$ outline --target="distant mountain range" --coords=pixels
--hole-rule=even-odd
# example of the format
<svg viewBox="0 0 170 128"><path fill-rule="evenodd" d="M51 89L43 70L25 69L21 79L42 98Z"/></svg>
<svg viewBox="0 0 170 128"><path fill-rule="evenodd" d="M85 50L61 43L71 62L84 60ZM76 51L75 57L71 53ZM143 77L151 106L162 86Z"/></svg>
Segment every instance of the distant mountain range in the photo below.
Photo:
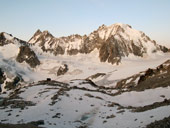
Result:
<svg viewBox="0 0 170 128"><path fill-rule="evenodd" d="M29 41L30 44L38 45L43 51L48 52L48 51L54 54L55 55L63 54L74 55L79 54L77 53L87 54L97 49L99 53L99 57L101 62L106 62L114 64L118 64L121 60L122 57L126 57L131 54L137 56L143 57L144 55L148 55L148 56L157 52L167 52L168 50L169 49L164 46L158 45L155 41L150 39L144 32L138 31L134 29L129 25L125 24L117 23L110 26L101 25L99 28L88 35L81 36L77 34L66 37L62 37L58 38L55 37L47 31L43 31L37 30L37 31Z"/></svg>

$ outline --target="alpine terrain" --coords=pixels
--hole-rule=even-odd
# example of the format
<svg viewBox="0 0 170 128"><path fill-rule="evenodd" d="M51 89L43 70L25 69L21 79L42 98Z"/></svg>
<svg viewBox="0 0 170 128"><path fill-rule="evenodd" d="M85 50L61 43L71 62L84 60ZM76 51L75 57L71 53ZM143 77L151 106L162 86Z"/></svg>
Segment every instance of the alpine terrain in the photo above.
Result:
<svg viewBox="0 0 170 128"><path fill-rule="evenodd" d="M82 36L77 34L64 37L55 37L50 32L46 31L37 30L28 42L19 39L5 32L0 32L0 128L90 128L170 128L170 74L170 49L157 43L148 37L144 32L133 29L130 25L118 23L109 26L103 25L96 30L87 35Z"/></svg>

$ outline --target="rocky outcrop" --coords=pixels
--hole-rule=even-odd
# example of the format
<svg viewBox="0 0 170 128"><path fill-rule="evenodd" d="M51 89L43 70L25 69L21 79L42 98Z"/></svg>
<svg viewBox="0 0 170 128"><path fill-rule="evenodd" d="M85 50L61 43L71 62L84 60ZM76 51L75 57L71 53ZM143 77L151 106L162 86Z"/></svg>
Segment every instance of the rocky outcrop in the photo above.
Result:
<svg viewBox="0 0 170 128"><path fill-rule="evenodd" d="M11 43L15 44L13 43L18 42L20 44L25 44L23 45L28 44L26 42L15 37L14 37L10 34L3 32L1 33L0 34L0 46L3 46Z"/></svg>
<svg viewBox="0 0 170 128"><path fill-rule="evenodd" d="M116 88L118 89L130 91L134 90L137 91L142 91L146 89L151 89L159 87L165 87L170 85L170 60L167 60L167 61L160 65L156 68L154 69L150 69L150 68L143 72L139 73L127 78L122 80L117 83Z"/></svg>
<svg viewBox="0 0 170 128"><path fill-rule="evenodd" d="M68 70L68 65L64 64L63 66L60 66L57 72L57 76L64 75L69 69Z"/></svg>
<svg viewBox="0 0 170 128"><path fill-rule="evenodd" d="M105 73L97 73L93 75L92 75L87 78L87 80L92 80L98 78L98 77L102 77L106 75Z"/></svg>
<svg viewBox="0 0 170 128"><path fill-rule="evenodd" d="M116 64L114 63L118 64L120 62L121 58L121 51L122 53L121 49L120 44L119 46L117 39L116 41L114 37L112 37L110 38L105 42L107 43L103 43L100 49L99 53L99 57L101 61L101 62L105 62L108 61L109 63Z"/></svg>
<svg viewBox="0 0 170 128"><path fill-rule="evenodd" d="M0 34L0 46L3 46L7 44L11 43L11 41L7 39L6 40L5 33L3 32L1 33ZM12 36L11 34L10 36Z"/></svg>
<svg viewBox="0 0 170 128"><path fill-rule="evenodd" d="M152 122L152 123L147 125L146 128L169 128L170 126L170 115L169 117L165 117L164 119L158 121Z"/></svg>
<svg viewBox="0 0 170 128"><path fill-rule="evenodd" d="M0 93L2 91L1 84L3 84L6 78L4 74L4 73L0 67Z"/></svg>
<svg viewBox="0 0 170 128"><path fill-rule="evenodd" d="M0 123L0 128L41 128L43 127L39 127L29 123L27 124L6 124Z"/></svg>
<svg viewBox="0 0 170 128"><path fill-rule="evenodd" d="M16 76L13 80L13 81L8 82L7 80L6 83L5 89L12 90L10 89L14 89L20 84L18 83L23 81L24 80L20 77L22 76Z"/></svg>
<svg viewBox="0 0 170 128"><path fill-rule="evenodd" d="M4 73L0 67L0 84L3 84L6 78L4 74Z"/></svg>
<svg viewBox="0 0 170 128"><path fill-rule="evenodd" d="M30 67L34 68L39 65L40 65L40 62L38 58L34 52L34 51L31 50L29 46L25 45L26 46L21 46L20 49L19 53L16 59L19 63L25 62L30 65Z"/></svg>
<svg viewBox="0 0 170 128"><path fill-rule="evenodd" d="M71 55L75 55L79 53L87 54L91 52L95 49L98 49L100 61L102 62L106 62L114 64L118 64L122 61L121 60L122 57L126 57L130 54L137 56L143 57L144 54L150 54L162 51L163 52L168 52L168 50L166 47L158 45L155 41L150 39L144 32L138 31L134 29L129 25L117 23L110 26L101 25L103 26L101 26L96 30L88 35L81 36L77 34L66 37L55 38L54 36L47 31L42 31L38 30L29 41L30 44L38 44L39 47L45 52L50 52L54 54L55 55L61 55L66 54Z"/></svg>

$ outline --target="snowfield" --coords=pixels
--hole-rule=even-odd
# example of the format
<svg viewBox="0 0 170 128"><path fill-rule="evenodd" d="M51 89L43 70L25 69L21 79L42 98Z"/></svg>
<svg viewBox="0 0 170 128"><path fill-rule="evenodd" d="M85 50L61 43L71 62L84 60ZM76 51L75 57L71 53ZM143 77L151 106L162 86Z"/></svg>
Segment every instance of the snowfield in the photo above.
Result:
<svg viewBox="0 0 170 128"><path fill-rule="evenodd" d="M1 64L12 69L8 72L18 71L19 74L21 69L22 69L24 80L30 83L34 81L33 86L26 85L20 89L21 93L17 95L25 101L30 101L36 105L31 106L27 106L23 109L19 108L11 108L11 106L7 106L6 108L0 107L0 119L2 123L10 123L14 124L19 123L26 123L39 120L44 120L45 124L40 126L51 128L59 127L62 128L74 128L82 126L90 128L118 128L129 127L131 128L144 127L148 124L156 120L159 120L169 116L169 106L164 106L142 112L134 112L126 107L130 106L135 107L141 107L152 104L156 102L162 102L165 98L170 100L169 87L161 88L151 89L140 92L125 92L119 95L111 96L118 91L113 89L117 81L150 68L154 68L167 60L170 56L170 54L158 55L152 58L137 58L132 56L131 58L124 58L121 64L117 66L106 63L101 63L98 59L97 51L87 55L80 54L73 56L54 56L50 54L46 55L40 54L37 50L37 54L41 62L41 65L34 69L29 68L26 63L20 64L11 58L10 57L11 62L7 63L3 61L3 57L1 57ZM52 98L55 95L64 87L60 86L55 86L48 84L36 85L36 82L47 79L45 78L50 78L53 80L63 82L67 84L66 90L55 100L54 105ZM106 75L92 79L93 82L98 86L96 88L89 83L83 80L97 73L105 73ZM57 70L62 64L68 64L69 71L65 75L57 76ZM104 90L103 94L100 86L111 88L107 90ZM7 94L1 94L1 97L11 97ZM109 105L113 103L120 104L111 106ZM21 99L10 99L15 101ZM74 89L75 85L79 89ZM164 99L161 95L165 95ZM73 88L68 90L67 88ZM120 106L124 107L126 108L121 108Z"/></svg>
<svg viewBox="0 0 170 128"><path fill-rule="evenodd" d="M52 98L63 86L58 86L50 85L42 84L44 85L38 84L40 85L28 86L21 89L22 93L18 95L23 99L21 100L30 101L36 104L35 106L29 106L24 109L19 108L15 108L11 109L9 105L6 109L0 108L0 118L3 123L25 123L33 121L41 120L45 120L45 125L41 125L44 127L53 128L57 127L68 128L73 128L82 126L86 126L90 128L109 128L116 127L114 128L127 127L135 128L138 127L142 127L154 121L155 120L159 120L165 117L169 117L169 106L161 107L147 111L141 112L133 112L129 109L124 109L117 105L109 106L109 104L114 103L119 103L123 105L141 106L151 104L162 98L159 96L165 93L165 97L169 99L170 95L168 92L169 88L160 88L153 90L149 90L145 92L131 92L131 94L126 94L119 95L114 97L100 92L92 92L93 88L89 83L87 88L91 90L72 89L65 92L61 95L55 101L52 105ZM152 92L156 92L150 96L146 95ZM11 116L8 116L10 112ZM80 81L78 79L77 83ZM155 93L158 91L160 93Z"/></svg>
<svg viewBox="0 0 170 128"><path fill-rule="evenodd" d="M169 81L170 75L170 62L167 63L166 72L163 65L157 68L156 67L170 59L170 53L164 53L159 51L155 53L152 52L158 45L154 45L153 41L149 44L142 32L132 29L129 25L116 24L108 27L102 25L97 31L101 39L106 40L118 31L120 31L120 35L125 39L130 40L132 39L137 46L141 45L138 40L142 39L142 43L147 49L147 53L142 57L138 57L131 53L130 53L125 57L121 57L121 63L113 65L107 62L101 62L99 56L99 50L96 48L91 52L87 54L68 55L66 51L63 55L55 55L47 49L47 53L41 49L39 45L40 42L33 42L39 38L39 35L29 41L32 44L27 44L29 48L33 50L40 62L40 65L36 65L36 68L31 68L29 64L25 62L20 63L15 59L18 55L20 47L22 44L16 39L7 34L4 35L5 41L4 46L0 46L0 85L2 90L0 93L0 128L2 123L7 124L25 124L30 123L33 121L41 121L40 127L51 128L132 128L144 128L150 123L170 116L170 85L155 87L146 88L143 90L136 91L125 88L120 89L116 87L117 83L124 79L128 80L124 84L130 83L132 79L130 76L140 73L144 75L144 71L148 70L148 68L154 68L158 71L153 75L162 75L161 77L166 77ZM82 37L78 36L78 40L74 37L77 35L72 35L67 43L63 43L64 47L67 51L73 49L80 49ZM48 35L44 48L56 48L58 44L50 42L50 36L47 30L42 33ZM152 70L150 70L145 75L137 79L133 82L139 83L139 79L147 80L153 77ZM89 40L93 40L95 32L92 32L89 36ZM60 43L67 39L65 38L59 38ZM162 76L163 72L168 76ZM114 38L120 39L119 35ZM7 85L12 88L8 90ZM120 30L120 25L124 29ZM19 78L19 85L17 82L18 78ZM122 32L126 29L126 33ZM130 47L131 42L128 42ZM57 40L54 37L53 40ZM26 56L26 59L30 57ZM129 77L131 79L125 79Z"/></svg>

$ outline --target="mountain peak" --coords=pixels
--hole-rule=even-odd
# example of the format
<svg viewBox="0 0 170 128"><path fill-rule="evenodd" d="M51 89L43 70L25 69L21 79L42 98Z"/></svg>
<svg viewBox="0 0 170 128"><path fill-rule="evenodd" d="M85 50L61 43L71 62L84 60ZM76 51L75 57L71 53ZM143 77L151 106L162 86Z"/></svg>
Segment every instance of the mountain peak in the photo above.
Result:
<svg viewBox="0 0 170 128"><path fill-rule="evenodd" d="M1 46L11 43L14 38L12 35L13 34L9 34L5 32L1 32L0 35L0 46Z"/></svg>
<svg viewBox="0 0 170 128"><path fill-rule="evenodd" d="M0 34L0 38L3 38L7 40L12 40L14 37L13 38L12 34L9 34L5 32L1 32Z"/></svg>
<svg viewBox="0 0 170 128"><path fill-rule="evenodd" d="M39 38L43 38L44 39L48 37L54 38L53 37L53 36L50 32L46 30L42 32L39 28L34 34L30 40L28 42L32 44L36 43L35 42L35 40L37 40Z"/></svg>
<svg viewBox="0 0 170 128"><path fill-rule="evenodd" d="M139 36L140 32L134 29L132 29L132 27L130 25L121 23L117 23L113 24L109 26L104 25L100 26L97 30L91 33L91 37L93 37L95 33L95 36L97 32L99 36L99 37L104 40L107 40L109 37L117 35L122 35L124 32L125 37L126 36L134 38L132 36L134 35Z"/></svg>
<svg viewBox="0 0 170 128"><path fill-rule="evenodd" d="M34 34L34 35L29 42L33 44L37 43L41 47L43 51L48 51L54 53L54 55L62 54L75 55L79 53L83 53L87 54L91 52L95 49L99 50L99 55L100 61L112 63L112 64L120 62L122 57L126 57L130 55L131 54L142 57L146 55L149 56L156 52L166 52L167 50L168 49L159 45L153 40L152 40L144 33L140 31L133 29L130 25L126 24L118 23L116 23L109 26L103 25L105 24L102 25L96 30L91 33L87 36L73 35L66 37L55 38L54 36L47 31L39 32L37 33L41 33L38 35Z"/></svg>
<svg viewBox="0 0 170 128"><path fill-rule="evenodd" d="M42 32L44 36L49 36L53 37L53 35L47 30L45 30Z"/></svg>
<svg viewBox="0 0 170 128"><path fill-rule="evenodd" d="M43 32L39 29L35 32L35 34L39 34Z"/></svg>

